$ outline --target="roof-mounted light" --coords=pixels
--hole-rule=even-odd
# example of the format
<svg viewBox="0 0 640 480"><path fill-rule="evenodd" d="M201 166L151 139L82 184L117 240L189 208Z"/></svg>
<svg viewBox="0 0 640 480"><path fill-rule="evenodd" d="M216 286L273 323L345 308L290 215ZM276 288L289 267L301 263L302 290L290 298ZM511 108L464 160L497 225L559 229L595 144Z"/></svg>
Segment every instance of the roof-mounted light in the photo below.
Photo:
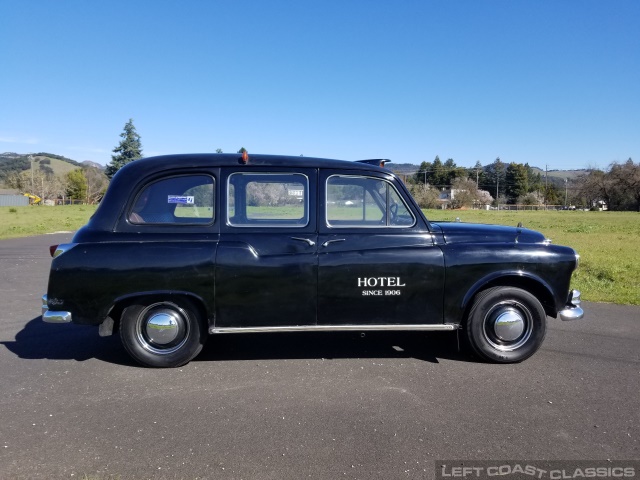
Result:
<svg viewBox="0 0 640 480"><path fill-rule="evenodd" d="M247 150L243 151L240 160L241 163L246 165L247 164L249 160L249 156Z"/></svg>
<svg viewBox="0 0 640 480"><path fill-rule="evenodd" d="M384 168L386 163L391 163L391 160L387 159L368 159L364 160L359 160L356 162L360 163L364 163Z"/></svg>

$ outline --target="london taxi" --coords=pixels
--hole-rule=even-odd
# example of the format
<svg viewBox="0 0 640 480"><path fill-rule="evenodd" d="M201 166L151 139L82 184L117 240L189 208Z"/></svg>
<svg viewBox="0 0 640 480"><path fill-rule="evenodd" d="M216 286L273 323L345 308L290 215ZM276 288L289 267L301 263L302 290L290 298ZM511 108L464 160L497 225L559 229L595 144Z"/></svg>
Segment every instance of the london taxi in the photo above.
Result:
<svg viewBox="0 0 640 480"><path fill-rule="evenodd" d="M114 177L101 204L86 226L77 231L71 243L53 246L48 288L42 304L44 322L98 325L101 336L118 332L128 353L140 364L151 367L178 367L197 357L209 335L255 332L365 331L463 331L474 351L484 360L503 363L520 362L535 353L545 338L547 316L569 321L583 318L579 292L569 288L579 257L572 248L552 244L540 233L526 228L428 221L400 179L376 160L355 162L303 157L242 154L171 155L142 159L127 164Z"/></svg>

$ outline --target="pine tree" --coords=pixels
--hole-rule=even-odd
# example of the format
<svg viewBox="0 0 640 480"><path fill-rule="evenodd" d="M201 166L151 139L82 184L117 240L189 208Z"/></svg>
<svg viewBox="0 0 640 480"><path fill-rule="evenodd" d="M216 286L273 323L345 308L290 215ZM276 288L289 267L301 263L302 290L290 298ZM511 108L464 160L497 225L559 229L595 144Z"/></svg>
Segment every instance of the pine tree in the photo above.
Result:
<svg viewBox="0 0 640 480"><path fill-rule="evenodd" d="M132 118L126 124L123 131L120 135L122 139L117 147L113 151L117 155L112 155L112 159L105 169L105 174L110 178L112 178L118 170L128 163L138 159L142 158L142 148L139 135L137 134Z"/></svg>

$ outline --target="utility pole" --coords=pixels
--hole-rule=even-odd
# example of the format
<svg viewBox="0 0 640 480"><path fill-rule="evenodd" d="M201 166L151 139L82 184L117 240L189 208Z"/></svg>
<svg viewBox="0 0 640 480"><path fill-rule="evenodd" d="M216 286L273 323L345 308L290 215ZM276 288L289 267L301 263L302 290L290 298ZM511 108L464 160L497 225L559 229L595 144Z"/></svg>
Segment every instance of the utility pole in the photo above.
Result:
<svg viewBox="0 0 640 480"><path fill-rule="evenodd" d="M499 200L498 202L499 196L499 176L497 173L496 178L497 185L496 188L496 206L499 207Z"/></svg>
<svg viewBox="0 0 640 480"><path fill-rule="evenodd" d="M545 212L546 210L547 202L548 184L548 165L545 165L545 185L544 200Z"/></svg>
<svg viewBox="0 0 640 480"><path fill-rule="evenodd" d="M569 179L565 178L565 200L564 204L566 208L567 205L568 193L568 180Z"/></svg>
<svg viewBox="0 0 640 480"><path fill-rule="evenodd" d="M476 168L476 185L477 189L479 187L478 182L479 184L479 170L480 169Z"/></svg>
<svg viewBox="0 0 640 480"><path fill-rule="evenodd" d="M33 192L34 188L34 181L33 162L34 164L33 158L30 154L29 157L30 162L31 178L31 189Z"/></svg>

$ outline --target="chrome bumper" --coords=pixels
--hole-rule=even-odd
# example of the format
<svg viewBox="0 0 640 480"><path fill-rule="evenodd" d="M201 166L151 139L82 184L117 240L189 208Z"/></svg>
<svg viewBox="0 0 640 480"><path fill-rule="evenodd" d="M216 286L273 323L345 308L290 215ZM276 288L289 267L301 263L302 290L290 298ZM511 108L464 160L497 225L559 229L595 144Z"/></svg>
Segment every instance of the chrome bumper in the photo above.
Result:
<svg viewBox="0 0 640 480"><path fill-rule="evenodd" d="M559 318L563 321L569 321L582 319L584 316L584 310L580 307L581 301L581 295L580 291L576 290L572 290L570 293L566 308L558 312Z"/></svg>
<svg viewBox="0 0 640 480"><path fill-rule="evenodd" d="M43 295L42 300L42 321L49 323L69 323L72 321L72 317L71 312L63 311L50 311L48 305L47 295Z"/></svg>

